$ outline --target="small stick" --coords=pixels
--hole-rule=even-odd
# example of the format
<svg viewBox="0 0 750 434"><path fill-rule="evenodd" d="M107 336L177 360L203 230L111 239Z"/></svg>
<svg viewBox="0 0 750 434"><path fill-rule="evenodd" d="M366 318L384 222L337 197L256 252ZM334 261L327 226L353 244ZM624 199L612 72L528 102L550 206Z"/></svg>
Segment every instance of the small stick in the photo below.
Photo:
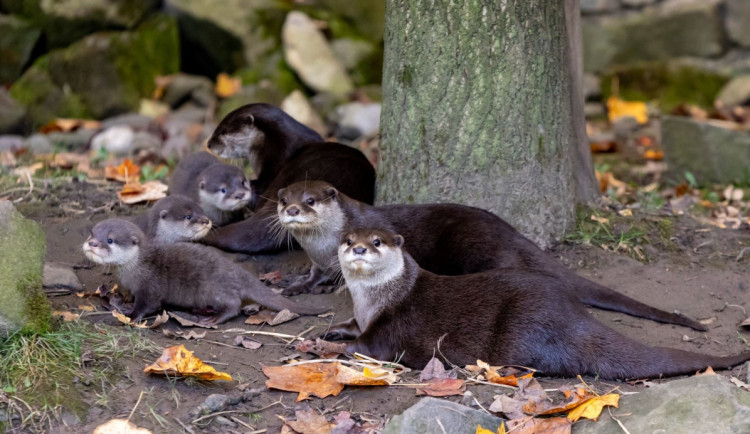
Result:
<svg viewBox="0 0 750 434"><path fill-rule="evenodd" d="M193 422L190 423L195 424L200 421L208 418L224 414L237 413L244 413L248 411L244 410L233 410L231 411L224 411L212 413L198 418L192 421Z"/></svg>
<svg viewBox="0 0 750 434"><path fill-rule="evenodd" d="M251 430L252 430L256 429L252 426L244 422L233 416L231 416L230 419L235 422Z"/></svg>
<svg viewBox="0 0 750 434"><path fill-rule="evenodd" d="M144 391L141 391L139 395L139 397L135 405L131 411L127 419L128 423L129 422L133 415L136 409L141 401Z"/></svg>
<svg viewBox="0 0 750 434"><path fill-rule="evenodd" d="M191 434L194 434L194 431L177 418L178 417L173 416L173 419L179 423L182 427L186 431Z"/></svg>

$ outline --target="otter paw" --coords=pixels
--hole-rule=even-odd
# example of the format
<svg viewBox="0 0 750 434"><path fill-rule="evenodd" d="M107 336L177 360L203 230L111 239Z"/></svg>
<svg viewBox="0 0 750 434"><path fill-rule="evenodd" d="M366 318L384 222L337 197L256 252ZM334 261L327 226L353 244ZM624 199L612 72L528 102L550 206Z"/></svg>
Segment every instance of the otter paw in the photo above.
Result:
<svg viewBox="0 0 750 434"><path fill-rule="evenodd" d="M291 296L303 294L309 292L309 289L304 286L296 285L294 285L284 289L280 292L281 295L286 296Z"/></svg>

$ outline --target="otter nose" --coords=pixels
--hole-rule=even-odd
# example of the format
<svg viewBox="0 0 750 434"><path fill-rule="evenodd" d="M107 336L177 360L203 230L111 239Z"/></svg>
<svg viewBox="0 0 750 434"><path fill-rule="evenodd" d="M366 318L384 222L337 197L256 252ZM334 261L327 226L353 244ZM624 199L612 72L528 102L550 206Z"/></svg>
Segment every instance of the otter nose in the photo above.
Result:
<svg viewBox="0 0 750 434"><path fill-rule="evenodd" d="M289 216L295 216L299 215L300 211L299 207L293 206L289 208L288 208L286 212Z"/></svg>
<svg viewBox="0 0 750 434"><path fill-rule="evenodd" d="M242 200L240 199L245 199L246 195L246 193L245 191L242 191L235 193L233 197L235 198L233 199L237 199Z"/></svg>
<svg viewBox="0 0 750 434"><path fill-rule="evenodd" d="M204 225L206 225L210 223L210 221L207 217L203 216L205 217L200 217L197 219L197 223Z"/></svg>
<svg viewBox="0 0 750 434"><path fill-rule="evenodd" d="M88 245L91 247L98 247L99 245L99 241L95 239L92 239L88 240Z"/></svg>
<svg viewBox="0 0 750 434"><path fill-rule="evenodd" d="M366 253L367 251L366 247L358 246L356 247L354 247L353 250L355 254L362 255Z"/></svg>

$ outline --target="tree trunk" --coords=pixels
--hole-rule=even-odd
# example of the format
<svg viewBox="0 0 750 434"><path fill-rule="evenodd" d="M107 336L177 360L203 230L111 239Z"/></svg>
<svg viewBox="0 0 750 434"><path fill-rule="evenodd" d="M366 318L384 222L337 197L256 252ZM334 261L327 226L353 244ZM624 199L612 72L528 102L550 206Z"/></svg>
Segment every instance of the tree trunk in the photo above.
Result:
<svg viewBox="0 0 750 434"><path fill-rule="evenodd" d="M571 86L572 68L564 2L543 0L386 0L386 18L381 155L379 174L378 201L384 203L458 202L487 209L499 215L542 246L559 237L574 223L574 209L578 197L574 171L579 163L589 160L589 172L582 175L592 186L589 155L575 155L583 150L573 122L582 122L583 117L573 116L574 105L570 100L571 95L580 91Z"/></svg>

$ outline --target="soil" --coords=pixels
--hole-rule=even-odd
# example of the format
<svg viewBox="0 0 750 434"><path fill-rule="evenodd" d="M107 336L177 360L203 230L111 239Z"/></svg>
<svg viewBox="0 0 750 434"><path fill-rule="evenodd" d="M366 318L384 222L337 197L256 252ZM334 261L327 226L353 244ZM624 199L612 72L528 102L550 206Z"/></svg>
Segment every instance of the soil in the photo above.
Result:
<svg viewBox="0 0 750 434"><path fill-rule="evenodd" d="M748 258L736 261L738 254L750 244L750 233L746 230L725 230L700 225L689 217L670 217L674 228L669 249L660 250L646 245L649 263L644 264L625 255L589 245L561 244L549 252L582 275L664 310L678 310L688 316L708 321L708 332L697 332L683 327L660 324L623 315L590 309L594 316L617 331L647 344L722 355L734 354L748 349L749 331L739 329L738 324L749 316L750 302L747 274ZM229 429L208 419L192 426L189 412L212 394L239 395L238 385L263 388L266 378L261 371L261 365L277 365L295 350L279 339L267 336L254 336L264 345L256 351L231 346L236 333L225 331L234 328L264 330L296 335L313 327L305 336L318 335L332 323L349 318L352 306L345 290L330 294L300 296L302 302L318 296L335 309L334 317L303 317L275 327L246 325L242 316L220 326L218 330L208 330L206 338L196 341L177 340L165 336L160 329L131 331L144 334L162 347L183 344L204 361L233 376L233 382L170 381L164 377L142 374L143 366L154 361L159 354L143 354L131 359L120 360L123 370L115 390L104 391L104 403L93 386L87 394L88 414L76 416L65 412L55 423L52 432L68 433L91 432L96 426L113 418L127 418L144 390L141 404L130 420L137 425L158 432L182 432L187 425L196 432L225 432ZM47 236L47 260L77 266L77 275L88 289L115 282L115 277L100 266L91 266L81 252L80 246L96 222L109 217L135 214L144 210L145 206L130 207L118 204L115 193L119 184L78 182L74 179L31 201L22 201L17 205L20 211L41 224ZM384 421L415 403L419 399L411 387L346 387L338 397L312 398L308 404L330 416L347 409L357 421ZM265 390L253 400L230 407L226 417L233 416L255 428L277 433L284 422L278 417L294 418L296 393L271 390ZM304 253L297 251L276 255L256 256L230 255L253 272L262 273L280 270L284 278L280 287L304 275L310 266ZM598 391L634 391L648 386L641 383L607 382L585 377L586 382ZM469 385L468 389L483 407L488 407L497 393L507 393L510 389L481 385ZM74 295L51 298L55 310L74 310L86 302ZM577 379L540 378L545 389L577 384ZM84 319L125 328L108 314L87 314ZM748 381L748 364L721 373ZM171 320L164 327L177 330L180 326ZM445 399L461 401L460 395ZM240 426L237 431L249 430Z"/></svg>

